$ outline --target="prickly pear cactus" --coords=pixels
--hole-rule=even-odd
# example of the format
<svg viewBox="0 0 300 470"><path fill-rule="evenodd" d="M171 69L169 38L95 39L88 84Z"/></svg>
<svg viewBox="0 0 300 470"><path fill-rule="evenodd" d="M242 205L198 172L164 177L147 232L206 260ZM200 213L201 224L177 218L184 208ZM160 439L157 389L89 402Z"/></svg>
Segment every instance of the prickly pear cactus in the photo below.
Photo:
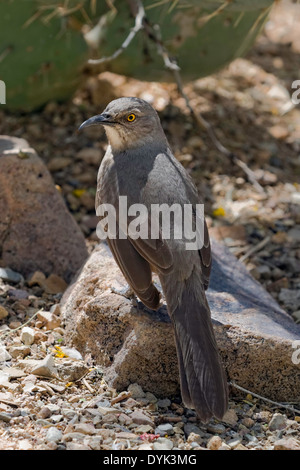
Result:
<svg viewBox="0 0 300 470"><path fill-rule="evenodd" d="M212 74L249 50L264 25L273 4L274 0L144 0L146 14L152 24L158 23L163 43L167 48L171 57L175 57L181 69L182 79L194 79ZM166 80L172 76L164 67L162 59L158 54L155 44L140 32L123 54L115 61L109 63L109 68L114 72L133 76L140 79ZM129 15L126 3L121 1L115 2L119 9L118 14L122 21L121 25L117 15L110 26L108 39L99 46L98 56L109 56L120 46L133 23L133 19Z"/></svg>
<svg viewBox="0 0 300 470"><path fill-rule="evenodd" d="M78 4L85 4L86 14L92 18L102 13L101 8L93 15L89 8L90 1L75 1L63 2L55 0L0 0L0 80L4 81L6 86L6 107L10 109L20 109L26 111L36 108L51 100L63 100L69 97L77 87L81 77L81 70L88 57L88 48L81 31L87 21L78 8ZM69 7L62 7L63 3Z"/></svg>
<svg viewBox="0 0 300 470"><path fill-rule="evenodd" d="M121 45L134 23L128 0L71 0L63 2L58 0L0 0L0 78L6 85L6 108L28 111L39 107L51 100L65 100L74 92L82 77L82 71L89 57L96 58L113 54ZM272 0L143 0L146 14L150 21L159 25L162 39L171 56L175 57L180 67L183 79L193 79L211 74L224 66L237 57L242 55L250 48L262 27L273 4ZM141 30L128 47L116 60L97 66L89 66L90 71L98 72L106 69L129 76L149 80L165 80L172 79L171 75L164 67L162 59L157 52L156 44Z"/></svg>

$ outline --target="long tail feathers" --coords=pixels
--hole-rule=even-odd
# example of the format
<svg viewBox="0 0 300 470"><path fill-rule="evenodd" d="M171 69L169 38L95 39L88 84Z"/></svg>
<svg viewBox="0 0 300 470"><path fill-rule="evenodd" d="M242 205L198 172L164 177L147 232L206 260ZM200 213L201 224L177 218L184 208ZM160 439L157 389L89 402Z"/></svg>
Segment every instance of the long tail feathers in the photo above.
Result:
<svg viewBox="0 0 300 470"><path fill-rule="evenodd" d="M228 393L226 377L223 367L221 363L213 330L209 307L207 303L204 291L201 295L194 290L193 285L193 281L191 278L187 283L187 287L183 293L180 305L173 311L171 316L174 324L176 345L179 365L182 398L185 405L189 408L195 409L200 419L204 422L208 421L213 415L221 420L227 409L228 403Z"/></svg>

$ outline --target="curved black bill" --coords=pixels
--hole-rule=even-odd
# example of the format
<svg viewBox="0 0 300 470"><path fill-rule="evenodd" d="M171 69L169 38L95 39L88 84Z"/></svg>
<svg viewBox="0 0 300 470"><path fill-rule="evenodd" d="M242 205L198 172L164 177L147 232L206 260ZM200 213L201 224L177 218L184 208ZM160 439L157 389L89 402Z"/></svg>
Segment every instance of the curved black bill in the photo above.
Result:
<svg viewBox="0 0 300 470"><path fill-rule="evenodd" d="M112 123L108 120L108 116L104 115L106 114L101 114L92 117L89 119L83 122L78 129L78 131L80 131L84 128L85 128L101 124L108 124Z"/></svg>

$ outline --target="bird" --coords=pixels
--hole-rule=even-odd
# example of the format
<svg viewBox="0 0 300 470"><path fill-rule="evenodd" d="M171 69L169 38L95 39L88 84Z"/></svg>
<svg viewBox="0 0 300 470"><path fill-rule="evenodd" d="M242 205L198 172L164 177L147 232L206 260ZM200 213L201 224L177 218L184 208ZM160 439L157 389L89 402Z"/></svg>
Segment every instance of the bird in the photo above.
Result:
<svg viewBox="0 0 300 470"><path fill-rule="evenodd" d="M115 260L131 289L146 307L151 310L159 310L161 303L161 294L153 282L154 273L159 278L174 332L180 382L181 397L185 407L195 410L197 416L203 423L214 417L221 420L228 408L228 389L225 369L220 357L212 323L210 308L206 296L210 276L212 261L211 247L207 225L204 217L202 246L187 250L184 240L174 237L166 238L159 224L158 236L154 239L131 236L121 225L120 215L116 209L117 236L107 238L107 242ZM103 126L108 140L107 150L101 162L98 173L95 206L110 205L117 209L121 195L127 198L128 207L137 204L143 205L150 213L152 205L189 205L195 208L201 201L195 185L186 170L173 154L159 117L158 113L150 103L137 97L121 97L110 102L102 113L88 119L81 124L78 130L93 126ZM145 221L151 229L151 219Z"/></svg>

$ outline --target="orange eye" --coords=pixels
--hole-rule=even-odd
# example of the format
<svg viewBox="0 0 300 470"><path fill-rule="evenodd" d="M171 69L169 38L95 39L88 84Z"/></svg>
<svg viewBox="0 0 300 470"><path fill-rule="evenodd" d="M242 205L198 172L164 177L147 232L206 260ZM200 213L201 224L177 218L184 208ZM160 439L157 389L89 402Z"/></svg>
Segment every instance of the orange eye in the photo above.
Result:
<svg viewBox="0 0 300 470"><path fill-rule="evenodd" d="M136 118L135 114L131 113L133 114L129 114L127 117L127 119L129 122L133 122Z"/></svg>

